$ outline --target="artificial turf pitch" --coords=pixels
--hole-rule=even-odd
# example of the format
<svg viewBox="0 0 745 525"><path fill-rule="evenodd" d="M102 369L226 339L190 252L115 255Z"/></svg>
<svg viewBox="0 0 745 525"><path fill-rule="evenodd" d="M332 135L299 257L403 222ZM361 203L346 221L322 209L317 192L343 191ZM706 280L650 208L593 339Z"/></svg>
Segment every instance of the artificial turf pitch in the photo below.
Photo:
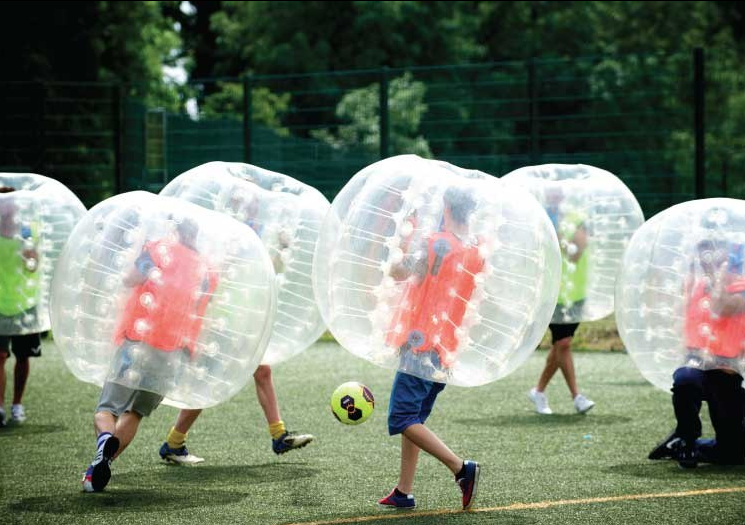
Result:
<svg viewBox="0 0 745 525"><path fill-rule="evenodd" d="M33 360L25 401L28 422L0 430L0 524L13 523L217 523L282 524L315 522L385 524L489 523L522 524L591 523L633 525L640 524L745 523L745 468L703 466L687 472L670 461L647 461L646 454L674 426L669 394L647 385L624 352L579 352L574 355L581 389L598 404L587 416L575 414L562 376L555 377L547 392L555 415L542 417L533 413L525 392L535 383L546 355L542 350L508 378L480 388L447 387L439 398L428 424L457 454L479 461L483 469L474 513L459 512L460 494L449 472L434 459L422 455L415 485L416 511L381 511L375 503L396 484L399 460L399 439L386 435L386 412L393 371L379 369L347 353L334 343L320 343L274 371L283 417L289 428L315 434L317 440L305 448L279 457L271 452L269 435L251 383L231 401L203 413L188 437L191 451L206 458L206 462L193 468L163 465L157 452L176 416L176 409L162 406L143 422L134 443L113 465L111 482L103 494L82 494L79 481L94 452L93 413L100 390L78 381L69 373L53 343L45 343L43 358ZM351 379L365 383L376 396L376 410L369 421L358 427L342 426L331 414L328 404L333 388ZM12 358L7 367L9 396L12 383ZM713 432L703 411L705 436Z"/></svg>

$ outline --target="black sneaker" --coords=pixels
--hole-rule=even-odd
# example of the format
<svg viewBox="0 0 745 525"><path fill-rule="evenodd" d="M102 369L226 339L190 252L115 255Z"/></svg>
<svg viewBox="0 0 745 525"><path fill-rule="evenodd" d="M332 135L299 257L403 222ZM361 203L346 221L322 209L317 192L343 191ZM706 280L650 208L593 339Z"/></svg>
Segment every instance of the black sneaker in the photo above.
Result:
<svg viewBox="0 0 745 525"><path fill-rule="evenodd" d="M679 446L678 444L682 439L677 435L675 431L672 431L664 440L657 444L655 448L648 454L648 459L652 460L669 459L676 457L675 449Z"/></svg>
<svg viewBox="0 0 745 525"><path fill-rule="evenodd" d="M466 510L470 509L474 502L476 497L480 471L480 467L478 463L474 461L466 460L463 466L463 477L455 479L462 493L462 501L463 509Z"/></svg>
<svg viewBox="0 0 745 525"><path fill-rule="evenodd" d="M675 449L676 453L675 458L681 468L688 469L696 468L698 464L699 458L698 452L695 445L695 441L691 442L687 442L681 438L676 444Z"/></svg>

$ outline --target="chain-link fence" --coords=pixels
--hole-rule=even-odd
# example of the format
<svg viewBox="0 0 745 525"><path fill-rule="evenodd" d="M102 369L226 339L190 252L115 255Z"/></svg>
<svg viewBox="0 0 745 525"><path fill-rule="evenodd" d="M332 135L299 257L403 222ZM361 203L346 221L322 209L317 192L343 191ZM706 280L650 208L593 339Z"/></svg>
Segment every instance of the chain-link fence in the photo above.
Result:
<svg viewBox="0 0 745 525"><path fill-rule="evenodd" d="M742 145L745 140L745 78L723 54L708 50L705 67L700 54L588 57L569 60L537 60L453 66L364 70L295 75L279 75L199 81L189 84L190 112L172 113L130 97L122 98L116 86L97 84L0 84L4 104L0 169L10 171L32 170L60 179L91 204L113 192L134 189L159 190L168 180L197 165L214 160L246 162L291 175L322 190L330 199L358 169L387 156L412 152L500 176L524 165L554 162L591 164L618 174L637 195L647 216L678 202L701 196L745 196L745 184L739 175L745 163Z"/></svg>

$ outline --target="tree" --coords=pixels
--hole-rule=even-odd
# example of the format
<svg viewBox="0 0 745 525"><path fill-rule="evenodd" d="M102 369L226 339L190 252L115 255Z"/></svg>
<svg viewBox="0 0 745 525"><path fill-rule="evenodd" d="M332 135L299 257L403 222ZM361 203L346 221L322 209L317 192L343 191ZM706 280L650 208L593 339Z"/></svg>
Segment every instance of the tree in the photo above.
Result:
<svg viewBox="0 0 745 525"><path fill-rule="evenodd" d="M334 134L327 129L315 130L311 132L312 136L338 149L361 146L369 152L378 154L380 146L380 85L376 83L363 88L351 91L344 95L336 108L335 114L343 123ZM432 155L426 140L418 131L422 115L428 110L424 100L426 89L424 83L413 81L411 73L406 73L402 76L391 80L389 84L389 112L391 149L393 153L410 153L428 157Z"/></svg>

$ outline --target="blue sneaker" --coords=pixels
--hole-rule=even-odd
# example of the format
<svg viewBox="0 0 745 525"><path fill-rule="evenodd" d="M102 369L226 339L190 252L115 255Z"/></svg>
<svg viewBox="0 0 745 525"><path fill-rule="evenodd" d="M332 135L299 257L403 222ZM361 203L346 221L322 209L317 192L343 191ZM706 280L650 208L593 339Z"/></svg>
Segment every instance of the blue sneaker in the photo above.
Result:
<svg viewBox="0 0 745 525"><path fill-rule="evenodd" d="M159 452L162 459L167 462L182 465L192 465L200 463L204 461L204 458L199 457L189 453L185 445L178 448L171 448L166 441L164 442Z"/></svg>
<svg viewBox="0 0 745 525"><path fill-rule="evenodd" d="M378 499L378 504L384 507L389 508L410 509L416 506L414 497L411 493L407 495L400 492L400 495L396 494L397 490L394 488L389 495L379 500Z"/></svg>
<svg viewBox="0 0 745 525"><path fill-rule="evenodd" d="M111 436L105 442L101 450L97 452L95 459L89 466L86 471L82 480L83 490L86 492L101 492L105 488L109 481L111 476L111 463L115 454L118 451L120 442L118 438Z"/></svg>
<svg viewBox="0 0 745 525"><path fill-rule="evenodd" d="M477 462L466 460L463 465L463 477L459 478L456 477L456 482L461 490L462 492L462 501L463 509L466 510L470 509L476 497L480 470L479 464Z"/></svg>
<svg viewBox="0 0 745 525"><path fill-rule="evenodd" d="M272 449L277 454L283 454L291 450L301 448L310 443L314 438L314 436L309 434L298 434L294 432L286 432L277 439L272 439Z"/></svg>

